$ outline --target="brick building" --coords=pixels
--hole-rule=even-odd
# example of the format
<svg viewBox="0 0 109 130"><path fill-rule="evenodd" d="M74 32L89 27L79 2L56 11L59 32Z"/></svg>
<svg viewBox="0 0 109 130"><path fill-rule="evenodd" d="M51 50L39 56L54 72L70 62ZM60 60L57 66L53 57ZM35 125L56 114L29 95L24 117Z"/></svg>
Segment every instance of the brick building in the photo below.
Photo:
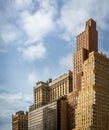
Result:
<svg viewBox="0 0 109 130"><path fill-rule="evenodd" d="M73 71L69 71L69 72L59 77L54 80L50 79L46 82L41 82L43 81L38 82L34 88L34 101L33 105L29 107L28 122L28 129L31 130L87 130L109 130L109 58L108 58L103 54L98 52L98 33L96 29L96 23L93 19L89 19L86 23L85 26L85 30L77 36L76 45L76 51L73 56Z"/></svg>
<svg viewBox="0 0 109 130"><path fill-rule="evenodd" d="M77 36L76 45L76 52L74 53L73 60L73 91L77 91L76 90L78 91L81 87L81 83L82 69L82 65L84 61L88 58L88 54L92 51L96 51L97 53L98 49L98 34L96 28L96 22L92 19L91 19L87 21L85 27L85 31L80 34Z"/></svg>
<svg viewBox="0 0 109 130"><path fill-rule="evenodd" d="M24 111L18 111L18 113L17 111L15 115L12 115L12 130L28 130L28 112L24 113Z"/></svg>
<svg viewBox="0 0 109 130"><path fill-rule="evenodd" d="M69 94L72 90L72 73L73 72L69 71L67 73L59 77L54 80L50 79L46 82L41 82L43 81L38 82L34 88L34 103L33 105L29 107L28 124L28 129L31 130L67 130L67 94Z"/></svg>

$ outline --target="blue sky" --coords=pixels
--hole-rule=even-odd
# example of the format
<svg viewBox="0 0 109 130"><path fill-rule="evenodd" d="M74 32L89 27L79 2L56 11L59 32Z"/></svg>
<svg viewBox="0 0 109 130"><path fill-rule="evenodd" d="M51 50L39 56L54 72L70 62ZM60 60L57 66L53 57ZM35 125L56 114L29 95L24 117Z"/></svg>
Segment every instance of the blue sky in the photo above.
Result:
<svg viewBox="0 0 109 130"><path fill-rule="evenodd" d="M89 18L93 18L97 23L97 29L99 33L99 50L105 53L109 57L109 10L109 0L100 1L102 0L84 0L84 2L77 0L0 0L0 62L0 130L11 130L11 115L19 110L28 110L28 106L30 106L33 102L33 87L37 81L45 81L49 78L55 78L71 69L72 69L72 54L74 53L76 46L76 36L84 30L85 23Z"/></svg>

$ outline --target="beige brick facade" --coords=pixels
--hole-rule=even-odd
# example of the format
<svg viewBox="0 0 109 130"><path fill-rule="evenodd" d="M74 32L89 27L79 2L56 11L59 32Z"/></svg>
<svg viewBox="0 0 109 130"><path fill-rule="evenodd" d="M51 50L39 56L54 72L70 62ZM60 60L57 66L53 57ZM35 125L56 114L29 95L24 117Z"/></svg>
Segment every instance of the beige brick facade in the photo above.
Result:
<svg viewBox="0 0 109 130"><path fill-rule="evenodd" d="M12 130L28 130L28 112L24 113L24 111L18 111L18 113L17 111L15 115L12 115Z"/></svg>
<svg viewBox="0 0 109 130"><path fill-rule="evenodd" d="M61 76L54 80L50 79L46 83L41 81L41 82L36 83L36 86L34 88L34 103L31 107L30 105L30 111L42 106L46 104L54 101L58 99L63 96L67 95L68 93L72 91L72 73L71 71L67 71L69 72Z"/></svg>
<svg viewBox="0 0 109 130"><path fill-rule="evenodd" d="M96 52L92 52L89 54L89 58L84 62L83 67L82 86L81 90L79 92L78 100L77 104L77 108L75 113L76 117L76 128L73 130L109 130L109 59L104 55Z"/></svg>

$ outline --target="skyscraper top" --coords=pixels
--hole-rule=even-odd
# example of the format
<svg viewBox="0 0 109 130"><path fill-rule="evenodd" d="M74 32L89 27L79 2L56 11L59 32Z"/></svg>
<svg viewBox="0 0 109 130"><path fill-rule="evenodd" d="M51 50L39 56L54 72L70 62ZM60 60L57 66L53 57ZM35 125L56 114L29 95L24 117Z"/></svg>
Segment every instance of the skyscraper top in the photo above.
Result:
<svg viewBox="0 0 109 130"><path fill-rule="evenodd" d="M96 22L91 18L87 21L86 22L86 27L89 27L94 26L92 27L96 29Z"/></svg>

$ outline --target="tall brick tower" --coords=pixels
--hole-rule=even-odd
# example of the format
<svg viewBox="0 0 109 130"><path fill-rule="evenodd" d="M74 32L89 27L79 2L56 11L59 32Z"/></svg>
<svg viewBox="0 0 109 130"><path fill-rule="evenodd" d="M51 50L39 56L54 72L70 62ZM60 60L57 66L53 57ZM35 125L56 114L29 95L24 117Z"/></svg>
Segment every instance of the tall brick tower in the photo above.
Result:
<svg viewBox="0 0 109 130"><path fill-rule="evenodd" d="M76 48L76 52L74 53L73 60L73 91L75 91L81 89L81 83L82 69L82 65L85 59L86 60L88 58L88 54L93 51L97 52L98 50L98 33L96 29L96 22L92 19L90 19L86 22L85 31L78 35L77 38L76 43L77 47Z"/></svg>

